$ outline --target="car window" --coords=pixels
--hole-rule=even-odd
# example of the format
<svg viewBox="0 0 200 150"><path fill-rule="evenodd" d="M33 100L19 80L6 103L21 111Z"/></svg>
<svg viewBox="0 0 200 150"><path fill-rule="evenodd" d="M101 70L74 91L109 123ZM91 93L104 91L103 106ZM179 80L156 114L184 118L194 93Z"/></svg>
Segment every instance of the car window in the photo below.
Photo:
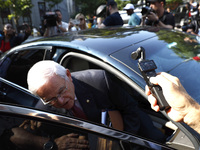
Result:
<svg viewBox="0 0 200 150"><path fill-rule="evenodd" d="M97 132L91 132L82 128L78 128L77 126L66 124L65 125L48 121L48 122L31 119L31 120L20 117L9 115L10 116L4 115L1 111L0 118L1 122L0 127L0 143L1 149L6 150L20 150L20 147L25 147L25 149L38 149L37 144L41 142L42 141L36 141L40 139L50 138L54 140L65 136L66 135L73 134L71 133L78 134L74 137L83 138L87 140L88 140L89 144L91 150L95 149L96 150L120 150L127 149L131 150L142 149L150 149L145 146L140 145L140 141L133 143L129 142L125 140L121 140L104 135Z"/></svg>
<svg viewBox="0 0 200 150"><path fill-rule="evenodd" d="M10 54L4 61L0 63L0 76L23 87L27 88L27 83L26 78L27 80L27 75L28 71L32 65L41 60L43 60L45 50L37 49L39 50L36 49L32 50L25 50Z"/></svg>
<svg viewBox="0 0 200 150"><path fill-rule="evenodd" d="M3 102L8 103L12 103L22 105L24 106L35 107L39 99L39 98L33 95L26 89L19 86L4 79L0 77L0 101Z"/></svg>

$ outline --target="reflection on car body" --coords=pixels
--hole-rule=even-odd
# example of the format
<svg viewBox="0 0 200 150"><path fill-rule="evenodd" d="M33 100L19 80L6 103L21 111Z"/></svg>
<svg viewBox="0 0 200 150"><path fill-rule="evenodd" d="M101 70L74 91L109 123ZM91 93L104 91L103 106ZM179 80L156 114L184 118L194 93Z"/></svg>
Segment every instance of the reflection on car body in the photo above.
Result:
<svg viewBox="0 0 200 150"><path fill-rule="evenodd" d="M15 105L10 104L6 105L2 103L0 105L1 116L8 114L19 114L19 118L28 118L38 121L50 123L52 126L59 125L59 128L68 128L85 133L90 133L97 137L115 141L120 149L124 146L129 147L126 149L132 149L132 145L136 144L150 149L152 145L159 149L168 149L172 148L179 149L199 149L199 135L186 125L180 123L176 123L168 119L165 113L157 113L152 111L144 93L144 88L146 84L141 75L137 65L137 61L133 61L131 57L131 53L137 50L138 47L143 46L146 50L146 58L155 61L158 67L157 72L164 71L179 77L183 85L191 96L200 103L199 89L200 91L200 81L196 80L200 71L198 61L193 60L193 57L197 56L199 52L199 44L196 42L190 43L183 40L187 37L195 40L195 36L172 30L161 29L147 26L148 27L118 28L113 27L102 29L93 29L71 33L68 33L64 36L45 38L16 47L9 52L3 55L0 59L0 76L4 79L0 81L0 97L2 102L14 103ZM33 97L17 87L9 85L6 81L12 82L27 89L26 76L28 71L32 65L41 60L54 60L70 70L72 72L89 69L102 69L107 71L115 77L115 82L127 91L134 99L138 100L139 107L147 113L152 119L155 125L168 137L165 143L159 143L155 141L113 129L94 123L63 115L59 112L47 112L54 116L51 120L46 115L47 113L40 110L26 108L25 106L34 107L33 101L38 101L37 97ZM29 114L20 114L25 110ZM25 103L28 99L31 103ZM23 106L19 107L15 104ZM5 62L10 61L9 64Z"/></svg>

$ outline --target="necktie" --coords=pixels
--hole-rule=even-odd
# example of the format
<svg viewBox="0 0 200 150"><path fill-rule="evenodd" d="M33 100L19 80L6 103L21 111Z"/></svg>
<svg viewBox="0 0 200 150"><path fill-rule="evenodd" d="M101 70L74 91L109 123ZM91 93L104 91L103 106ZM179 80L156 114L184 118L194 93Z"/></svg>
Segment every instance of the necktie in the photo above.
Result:
<svg viewBox="0 0 200 150"><path fill-rule="evenodd" d="M78 107L74 104L74 105L71 110L72 110L74 116L82 119L86 119L87 121L87 117L83 111Z"/></svg>

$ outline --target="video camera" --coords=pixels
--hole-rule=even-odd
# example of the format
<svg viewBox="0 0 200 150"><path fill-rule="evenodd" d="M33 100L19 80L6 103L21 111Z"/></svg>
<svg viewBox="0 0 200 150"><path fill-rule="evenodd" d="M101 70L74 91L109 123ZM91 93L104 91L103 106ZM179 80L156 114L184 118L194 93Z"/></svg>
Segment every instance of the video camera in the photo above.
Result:
<svg viewBox="0 0 200 150"><path fill-rule="evenodd" d="M154 11L151 7L147 6L143 7L142 8L142 12L141 10L142 16L149 14L150 12L154 12Z"/></svg>
<svg viewBox="0 0 200 150"><path fill-rule="evenodd" d="M57 18L57 14L54 12L46 12L44 16L44 18L46 21L46 26L49 27L56 26L57 24L56 25Z"/></svg>

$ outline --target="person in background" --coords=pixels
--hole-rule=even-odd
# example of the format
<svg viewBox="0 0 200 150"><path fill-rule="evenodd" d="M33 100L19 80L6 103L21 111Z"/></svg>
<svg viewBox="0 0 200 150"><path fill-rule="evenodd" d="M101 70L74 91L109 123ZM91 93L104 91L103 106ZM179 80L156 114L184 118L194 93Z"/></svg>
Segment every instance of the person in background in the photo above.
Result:
<svg viewBox="0 0 200 150"><path fill-rule="evenodd" d="M27 24L23 24L24 29L25 27L25 32L23 33L15 34L15 31L10 23L6 24L5 23L3 30L3 34L4 35L0 36L0 52L3 53L18 45L19 45L27 39L31 34L31 29L29 25Z"/></svg>
<svg viewBox="0 0 200 150"><path fill-rule="evenodd" d="M131 16L128 22L128 26L129 25L133 26L140 25L141 21L141 20L137 14L135 13L134 12L134 5L129 3L127 4L126 5L123 9L126 10L128 15Z"/></svg>
<svg viewBox="0 0 200 150"><path fill-rule="evenodd" d="M166 12L164 7L165 5L165 0L147 0L147 3L150 3L150 7L151 7L153 11L148 12L148 13L143 15L142 18L142 25L148 25L160 27L166 28L170 28L170 29L174 28L175 24L175 20L174 16L170 13Z"/></svg>
<svg viewBox="0 0 200 150"><path fill-rule="evenodd" d="M191 0L190 0L188 4L188 7L191 17L193 17L195 20L196 18L199 14L198 7L199 7L199 3L195 2L197 1Z"/></svg>
<svg viewBox="0 0 200 150"><path fill-rule="evenodd" d="M87 29L87 27L85 17L82 13L78 13L75 17L75 20L71 20L69 23L68 31L75 31Z"/></svg>
<svg viewBox="0 0 200 150"><path fill-rule="evenodd" d="M164 72L160 72L156 77L152 77L150 78L150 82L156 85L160 85L163 91L163 94L166 100L171 107L170 109L166 110L167 113L169 117L173 120L177 122L183 122L185 123L195 130L200 134L200 106L186 91L180 82L178 78ZM146 85L145 90L146 94L148 95L148 99L150 103L153 110L157 111L161 110L160 109L157 103L157 100L152 94L148 87Z"/></svg>
<svg viewBox="0 0 200 150"><path fill-rule="evenodd" d="M118 11L117 3L113 0L111 0L107 2L107 11L108 15L104 21L97 27L101 28L111 26L123 26L123 24L124 24L122 19Z"/></svg>
<svg viewBox="0 0 200 150"><path fill-rule="evenodd" d="M169 14L171 11L170 7L167 7L166 10Z"/></svg>
<svg viewBox="0 0 200 150"><path fill-rule="evenodd" d="M57 9L56 11L55 9L55 13L57 14L56 22L56 26L47 26L43 36L46 37L52 36L54 35L58 35L68 31L68 23L62 21L62 15L61 11ZM44 22L45 25L47 25L46 19Z"/></svg>

